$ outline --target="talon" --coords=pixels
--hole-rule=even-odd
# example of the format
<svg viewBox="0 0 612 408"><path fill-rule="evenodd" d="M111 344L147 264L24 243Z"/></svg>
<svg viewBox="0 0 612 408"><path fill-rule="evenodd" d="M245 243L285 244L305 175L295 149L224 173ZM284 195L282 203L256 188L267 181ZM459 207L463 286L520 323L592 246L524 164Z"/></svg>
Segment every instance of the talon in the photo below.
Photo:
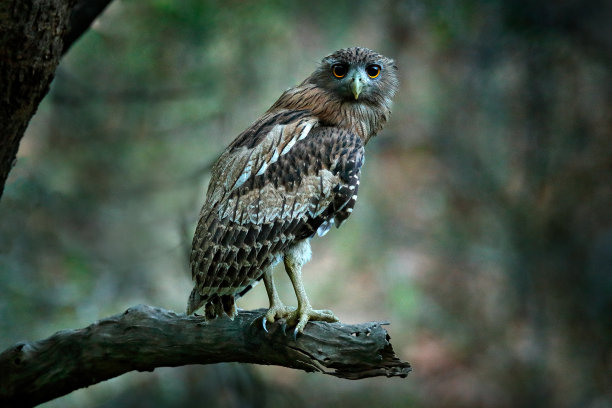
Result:
<svg viewBox="0 0 612 408"><path fill-rule="evenodd" d="M262 323L263 328L266 333L268 333L268 330L266 326L267 319L266 316L263 316Z"/></svg>
<svg viewBox="0 0 612 408"><path fill-rule="evenodd" d="M284 321L281 325L282 331L283 329L283 334L286 336L287 335L286 331L287 327L287 323L285 322Z"/></svg>
<svg viewBox="0 0 612 408"><path fill-rule="evenodd" d="M297 337L298 331L299 331L297 325L293 332L293 340L296 341L297 341Z"/></svg>

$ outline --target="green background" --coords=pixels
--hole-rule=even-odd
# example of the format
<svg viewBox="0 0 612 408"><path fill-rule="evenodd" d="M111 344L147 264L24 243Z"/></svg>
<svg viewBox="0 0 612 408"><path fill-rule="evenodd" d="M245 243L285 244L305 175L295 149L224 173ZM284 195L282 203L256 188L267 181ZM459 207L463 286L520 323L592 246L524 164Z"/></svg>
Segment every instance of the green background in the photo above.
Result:
<svg viewBox="0 0 612 408"><path fill-rule="evenodd" d="M324 56L340 48L359 45L396 59L401 83L389 124L368 146L358 202L352 217L342 228L313 241L313 259L304 269L304 281L314 307L331 309L346 323L385 319L397 353L415 368L407 379L371 379L355 382L281 368L228 364L157 369L152 373L130 373L43 405L47 407L274 407L278 406L429 407L612 407L612 37L610 3L602 1L343 1L115 1L62 60L51 89L29 127L0 205L0 350L22 340L42 339L61 329L82 327L141 302L183 312L191 286L188 251L212 164L226 145L271 105L281 92L304 79ZM238 304L247 309L268 306L262 284ZM296 300L284 271L276 271L282 298L291 305Z"/></svg>

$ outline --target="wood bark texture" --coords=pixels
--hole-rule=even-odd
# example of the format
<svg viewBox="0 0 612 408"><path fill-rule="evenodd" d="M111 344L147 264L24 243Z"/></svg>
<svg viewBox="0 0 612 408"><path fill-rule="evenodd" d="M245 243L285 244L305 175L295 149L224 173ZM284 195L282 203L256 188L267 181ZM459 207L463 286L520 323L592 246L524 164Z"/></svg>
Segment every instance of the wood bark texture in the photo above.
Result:
<svg viewBox="0 0 612 408"><path fill-rule="evenodd" d="M63 47L62 39L66 31L74 0L1 0L0 5L0 76L2 85L0 92L0 197L4 189L6 179L14 164L21 139L30 120L48 89L59 61Z"/></svg>
<svg viewBox="0 0 612 408"><path fill-rule="evenodd" d="M0 353L0 406L32 406L133 370L151 371L158 367L171 367L192 364L210 364L224 362L236 362L283 366L313 372L318 372L348 379L358 379L376 376L405 377L411 370L410 364L397 358L389 341L390 337L383 327L384 321L350 325L339 323L309 322L304 332L293 340L291 328L285 333L283 321L268 324L268 333L262 329L262 320L265 310L241 311L233 321L223 318L207 321L198 316L190 316L139 304L118 315L103 319L83 329L61 331L44 340L20 343Z"/></svg>

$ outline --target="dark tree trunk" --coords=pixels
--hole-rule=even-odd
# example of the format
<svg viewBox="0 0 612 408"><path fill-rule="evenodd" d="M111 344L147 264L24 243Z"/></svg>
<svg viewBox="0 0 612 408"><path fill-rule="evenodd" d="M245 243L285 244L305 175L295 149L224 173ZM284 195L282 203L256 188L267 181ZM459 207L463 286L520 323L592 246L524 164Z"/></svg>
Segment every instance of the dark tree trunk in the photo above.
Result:
<svg viewBox="0 0 612 408"><path fill-rule="evenodd" d="M63 49L63 39L75 0L1 0L0 5L0 76L2 83L0 94L0 176L0 197L4 189L5 183L9 173L16 160L16 156L21 139L30 120L48 90Z"/></svg>
<svg viewBox="0 0 612 408"><path fill-rule="evenodd" d="M0 0L0 106L0 198L2 195L7 177L14 164L21 139L30 120L36 111L39 104L48 91L60 58L79 37L85 32L92 22L106 7L113 0L71 0Z"/></svg>

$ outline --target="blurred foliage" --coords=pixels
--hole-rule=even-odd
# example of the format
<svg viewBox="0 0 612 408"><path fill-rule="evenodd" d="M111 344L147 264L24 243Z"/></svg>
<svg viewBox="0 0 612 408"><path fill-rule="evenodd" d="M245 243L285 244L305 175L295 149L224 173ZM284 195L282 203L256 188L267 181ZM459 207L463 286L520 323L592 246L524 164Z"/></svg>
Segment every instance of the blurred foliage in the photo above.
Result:
<svg viewBox="0 0 612 408"><path fill-rule="evenodd" d="M413 363L414 371L407 379L378 379L350 382L278 368L231 365L189 367L126 375L44 405L49 407L118 406L277 406L544 407L612 407L612 27L610 2L546 1L338 1L334 2L117 0L61 62L53 87L30 126L0 205L0 343L4 349L18 340L43 338L60 329L81 327L140 302L182 311L191 286L187 254L211 164L226 145L272 104L281 91L304 79L324 55L346 46L363 45L395 58L403 81L389 125L369 146L359 203L351 220L341 229L313 242L314 256L304 275L314 306L331 308L346 322L390 319L390 332L399 355ZM245 309L266 306L265 292L259 286L240 303ZM294 299L288 280L279 272L282 295L287 301Z"/></svg>

